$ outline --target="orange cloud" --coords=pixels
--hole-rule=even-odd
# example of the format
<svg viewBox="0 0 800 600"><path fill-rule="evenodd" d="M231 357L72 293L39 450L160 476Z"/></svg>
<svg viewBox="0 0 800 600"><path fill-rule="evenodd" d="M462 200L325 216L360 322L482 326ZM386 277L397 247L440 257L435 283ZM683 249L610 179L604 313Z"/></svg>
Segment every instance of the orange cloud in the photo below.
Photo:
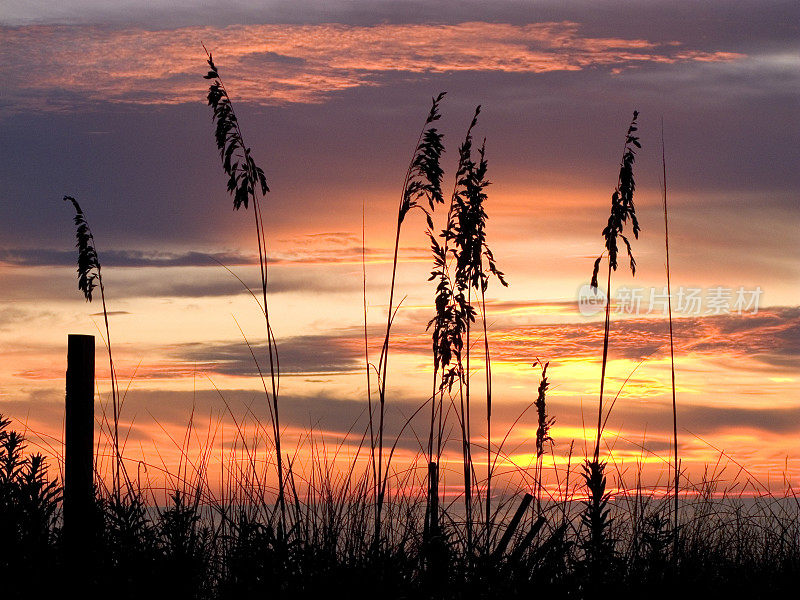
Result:
<svg viewBox="0 0 800 600"><path fill-rule="evenodd" d="M488 71L514 73L537 73L580 70L592 66L609 66L615 69L646 62L731 61L744 55L726 52L704 52L638 39L593 38L580 35L578 24L566 22L520 25L474 22L454 25L386 24L365 27L339 24L303 25L236 25L223 28L189 27L170 30L114 29L85 26L35 26L0 29L3 80L28 102L38 97L40 106L60 107L82 100L153 104L173 104L196 101L204 86L199 76L204 67L201 42L211 49L238 100L267 104L322 101L333 92L380 83L380 76L400 72L423 74L463 71Z"/></svg>

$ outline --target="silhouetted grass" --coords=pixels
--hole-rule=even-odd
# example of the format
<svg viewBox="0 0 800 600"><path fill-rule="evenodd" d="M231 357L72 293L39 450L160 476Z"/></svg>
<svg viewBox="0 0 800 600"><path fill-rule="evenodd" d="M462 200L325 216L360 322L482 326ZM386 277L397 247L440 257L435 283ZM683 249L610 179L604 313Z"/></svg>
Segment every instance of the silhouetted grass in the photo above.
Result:
<svg viewBox="0 0 800 600"><path fill-rule="evenodd" d="M764 598L793 589L800 571L800 509L792 497L763 496L749 501L720 490L720 480L702 480L683 504L677 560L669 561L671 499L638 488L618 497L593 495L602 500L587 513L580 486L557 500L543 502L541 518L529 518L531 500L520 491L501 502L514 507L494 524L504 534L490 555L469 556L462 520L446 506L442 508L442 532L437 545L426 544L421 525L426 503L424 490L389 500L385 507L383 552L373 552L370 518L374 508L369 475L352 473L352 478L336 476L328 456L321 452L312 460L309 493L295 496L296 510L288 535L280 536L268 515L273 503L244 502L240 491L256 485L253 473L245 470L231 480L223 500L205 476L189 476L167 492L164 504L153 503L160 491L143 486L117 497L97 498L94 553L86 558L92 566L80 592L111 594L118 598L311 598L345 589L349 597L520 598L553 593L569 598L589 598L644 593L658 597L681 591L694 595ZM60 536L60 484L48 478L44 459L24 452L24 437L10 430L8 421L0 419L0 575L4 598L39 597L43 593L63 593L65 563ZM597 515L607 533L594 539L583 536L579 522L589 514ZM408 471L401 484L415 484L413 471Z"/></svg>
<svg viewBox="0 0 800 600"><path fill-rule="evenodd" d="M635 185L633 166L635 159L635 148L641 148L638 136L636 136L638 111L634 111L632 120L627 131L619 172L617 185L611 197L611 209L606 227L602 231L606 248L608 268L606 291L607 299L605 309L603 348L596 438L593 459L598 461L602 434L604 389L610 332L611 274L618 266L618 239L622 240L627 250L632 274L635 274L636 264L628 238L623 233L625 224L629 221L635 238L638 238L640 229L636 215L633 200ZM597 290L599 266L604 254L601 254L594 263L590 285Z"/></svg>
<svg viewBox="0 0 800 600"><path fill-rule="evenodd" d="M491 275L495 276L503 285L507 285L502 272L497 267L486 237L486 223L488 216L485 209L488 165L485 150L485 140L477 152L477 161L473 156L472 134L481 111L477 106L464 140L459 148L459 158L445 226L437 236L430 221L427 232L433 256L433 267L429 280L437 280L434 304L436 313L427 326L432 329L433 381L428 456L430 468L438 470L438 463L441 453L443 431L446 425L445 393L454 405L453 388L457 383L457 417L461 432L463 461L465 518L468 547L473 548L473 490L475 479L472 457L470 366L470 331L477 312L473 305L473 292L480 305L483 326L487 429L487 463L486 490L483 500L478 492L476 500L485 506L484 553L490 552L492 513L491 506L493 469L494 465L491 429L492 403L491 367L485 305L485 295ZM434 437L436 440L436 461L433 460ZM437 495L429 483L431 497Z"/></svg>
<svg viewBox="0 0 800 600"><path fill-rule="evenodd" d="M677 532L679 525L679 501L680 479L680 469L677 426L677 408L674 351L674 338L671 295L670 266L669 237L666 166L663 124L662 120L661 140L662 144L662 173L665 240L665 263L667 290L670 355L671 388L672 394L673 432L673 455L674 487L673 491L674 499L674 513L673 530ZM677 537L674 537L674 545L677 545Z"/></svg>
<svg viewBox="0 0 800 600"><path fill-rule="evenodd" d="M114 366L107 306L101 268L93 234L80 205L76 199L70 196L64 196L64 201L70 202L75 210L74 222L76 229L78 256L78 287L88 303L93 300L93 292L95 288L99 288L101 295L101 300L105 329L105 343L108 355L110 375L112 402L112 425L113 429L112 442L113 459L114 465L112 487L114 493L118 495L122 486L121 477L122 464L120 447L119 426L119 416L121 400L119 396L119 388L116 373Z"/></svg>
<svg viewBox="0 0 800 600"><path fill-rule="evenodd" d="M272 425L278 480L278 494L277 501L280 511L281 536L285 531L285 476L281 446L281 432L279 408L280 364L277 348L270 320L268 297L268 269L266 232L263 222L263 208L260 200L270 191L263 170L257 166L251 154L251 149L245 143L241 128L230 98L211 55L206 49L209 72L203 77L211 82L207 96L208 105L212 108L216 143L222 162L223 170L228 177L227 190L233 197L235 210L252 205L258 249L261 284L261 308L264 314L268 353L270 384L268 388L262 374ZM259 374L261 369L254 354Z"/></svg>
<svg viewBox="0 0 800 600"><path fill-rule="evenodd" d="M373 449L372 456L373 462L377 461L377 472L375 484L375 497L374 544L377 550L381 546L381 520L384 500L386 494L391 456L388 464L384 465L384 427L390 341L392 324L399 306L395 307L394 300L401 230L406 217L412 210L419 210L424 214L429 228L434 227L431 215L437 205L444 202L441 186L443 172L439 161L444 150L443 136L434 125L440 118L439 106L446 92L442 92L432 100L431 107L418 138L413 154L405 175L398 211L395 235L385 334L377 367L378 378L377 385L379 405L377 452L377 458ZM369 417L372 423L371 410Z"/></svg>
<svg viewBox="0 0 800 600"><path fill-rule="evenodd" d="M622 240L627 250L632 274L635 274L636 264L629 241L622 231L629 220L633 233L637 239L640 230L633 200L635 185L633 166L635 159L635 148L641 148L637 132L638 111L634 111L632 120L627 130L616 188L612 194L610 215L606 227L601 231L605 241L608 265L602 359L596 435L593 456L585 459L581 474L586 486L587 500L580 520L585 532L580 544L585 556L584 566L588 593L593 596L603 596L614 586L618 569L612 530L613 518L608 507L610 495L607 491L606 462L600 458L600 447L604 425L610 413L613 403L604 416L603 407L605 379L607 365L610 333L611 274L618 266L618 239ZM597 289L599 267L603 254L595 260L591 280L591 287Z"/></svg>

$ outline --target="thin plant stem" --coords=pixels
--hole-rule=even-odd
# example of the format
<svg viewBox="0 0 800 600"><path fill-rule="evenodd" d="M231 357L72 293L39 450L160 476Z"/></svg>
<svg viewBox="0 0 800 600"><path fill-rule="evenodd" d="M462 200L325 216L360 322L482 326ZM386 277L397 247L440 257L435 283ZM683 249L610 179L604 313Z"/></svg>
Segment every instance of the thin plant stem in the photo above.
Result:
<svg viewBox="0 0 800 600"><path fill-rule="evenodd" d="M486 511L486 554L489 554L491 534L491 502L493 466L492 455L492 379L491 364L486 317L485 292L485 288L481 285L481 305L484 341L485 363L486 395L487 419L487 477L486 500L485 513Z"/></svg>
<svg viewBox="0 0 800 600"><path fill-rule="evenodd" d="M600 392L598 410L598 417L595 446L594 451L594 461L596 462L599 458L600 445L602 433L602 425L603 405L604 387L607 364L610 329L610 302L611 298L610 294L611 276L612 267L610 261L608 267L606 294L606 301L604 327L603 350L601 371Z"/></svg>
<svg viewBox="0 0 800 600"><path fill-rule="evenodd" d="M366 285L365 230L365 206L362 199L362 289L363 311L364 335L364 345L366 378L368 405L369 431L370 439L371 463L373 482L377 490L377 477L375 459L375 447L372 396L371 395L371 381L369 355L368 334L367 308Z"/></svg>
<svg viewBox="0 0 800 600"><path fill-rule="evenodd" d="M112 487L117 500L119 500L121 484L120 473L121 454L119 444L119 410L118 403L117 382L112 353L108 315L102 279L98 264L98 281L101 294L101 301L106 332L106 342L108 353L109 364L112 394L113 418L113 440L115 456L115 463L113 481Z"/></svg>
<svg viewBox="0 0 800 600"><path fill-rule="evenodd" d="M673 556L677 558L678 540L679 496L680 474L677 423L677 410L674 353L673 321L672 314L670 270L669 247L669 233L667 199L667 189L665 151L663 124L663 119L661 125L662 160L663 205L664 211L666 273L668 308L671 373L672 408L673 414L674 488L673 492L674 500Z"/></svg>

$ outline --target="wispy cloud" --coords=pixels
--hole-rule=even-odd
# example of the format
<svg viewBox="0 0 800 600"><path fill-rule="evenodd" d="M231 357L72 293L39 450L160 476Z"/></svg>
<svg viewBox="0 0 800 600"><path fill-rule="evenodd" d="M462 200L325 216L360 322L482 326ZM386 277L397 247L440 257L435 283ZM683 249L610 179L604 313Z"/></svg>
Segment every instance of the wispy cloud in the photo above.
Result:
<svg viewBox="0 0 800 600"><path fill-rule="evenodd" d="M756 314L703 316L674 318L675 355L686 356L754 359L766 365L785 367L800 364L800 307L771 307ZM599 359L603 343L603 324L597 321L549 323L514 323L514 312L529 316L558 314L562 318L577 314L574 302L529 302L497 302L489 305L487 314L491 324L489 332L493 360L508 363L530 363L535 357L557 361ZM657 318L624 318L613 321L610 354L616 358L635 360L665 356L669 346L669 335L666 320ZM430 343L428 336L414 331L407 326L396 328L401 347L406 351L424 354L428 352Z"/></svg>
<svg viewBox="0 0 800 600"><path fill-rule="evenodd" d="M780 373L800 366L800 307L777 307L752 315L711 316L675 319L676 358L689 357L699 361L716 358L747 364L750 370ZM602 323L597 322L524 325L502 324L502 318L495 322L489 332L493 359L497 364L528 365L536 358L563 363L599 360L603 337ZM363 329L357 326L340 328L325 333L287 337L278 340L282 372L286 374L343 374L363 370ZM155 351L164 358L163 370L154 375L159 379L171 373L178 377L197 371L247 377L258 376L258 370L250 349L243 340L221 341L173 345ZM622 319L613 324L611 354L613 358L633 361L661 359L667 356L669 339L666 322L661 319ZM397 323L393 337L397 353L428 356L430 349L430 336L415 322ZM251 345L256 357L266 356L265 349L260 342ZM374 343L380 342L380 330L376 327L369 332ZM634 379L630 382L648 387L652 382ZM146 367L137 377L146 380L149 372Z"/></svg>
<svg viewBox="0 0 800 600"><path fill-rule="evenodd" d="M280 365L283 374L339 373L354 372L363 368L359 361L363 358L363 350L352 336L338 336L334 334L297 336L281 340L279 347ZM201 369L212 370L217 373L238 376L257 376L268 371L268 364L258 364L257 359L267 356L266 344L253 344L224 342L214 343L188 343L176 347L169 353L174 357L184 362L202 365Z"/></svg>
<svg viewBox="0 0 800 600"><path fill-rule="evenodd" d="M233 252L206 253L193 251L180 253L174 253L153 251L121 250L107 250L102 253L103 266L120 267L199 267L212 266L217 267L221 264L228 266L237 266L258 264L256 256ZM77 256L75 251L55 250L45 248L0 249L0 263L17 266L68 266L76 262Z"/></svg>
<svg viewBox="0 0 800 600"><path fill-rule="evenodd" d="M765 363L785 366L800 364L800 307L785 307L766 310L754 315L729 315L677 318L674 322L674 332L677 354L682 355L754 359ZM527 361L530 353L526 348L534 347L540 356L555 360L595 358L602 347L603 333L602 323L584 323L552 324L499 328L493 336L496 346L494 355L497 359L512 362ZM612 327L612 354L621 358L636 360L663 355L668 348L669 338L666 322L662 319L641 318L618 320Z"/></svg>
<svg viewBox="0 0 800 600"><path fill-rule="evenodd" d="M341 233L305 234L288 239L279 240L280 247L272 252L268 260L270 264L279 265L321 265L362 262L362 253L369 262L391 261L392 256L390 250L383 248L361 247L351 234ZM237 251L205 252L196 251L174 252L131 250L104 250L101 257L103 266L136 268L140 267L157 268L210 267L217 268L259 265L258 256ZM36 267L71 266L77 261L75 250L58 250L46 248L0 248L0 265ZM410 247L403 250L400 259L409 260L427 259L429 251L425 248Z"/></svg>
<svg viewBox="0 0 800 600"><path fill-rule="evenodd" d="M676 42L658 43L646 40L583 36L576 22L552 22L521 25L475 22L451 25L399 24L360 26L337 24L307 25L238 25L221 28L189 27L169 30L115 29L96 26L31 26L0 29L0 69L7 88L15 91L6 102L54 108L73 107L76 102L101 101L141 104L173 104L198 101L202 91L203 55L201 41L214 52L223 75L228 77L236 100L267 104L322 101L333 92L381 83L381 77L390 73L428 74L467 71L534 73L581 70L591 67L618 69L646 63L712 62L733 60L744 56L738 53L689 49Z"/></svg>

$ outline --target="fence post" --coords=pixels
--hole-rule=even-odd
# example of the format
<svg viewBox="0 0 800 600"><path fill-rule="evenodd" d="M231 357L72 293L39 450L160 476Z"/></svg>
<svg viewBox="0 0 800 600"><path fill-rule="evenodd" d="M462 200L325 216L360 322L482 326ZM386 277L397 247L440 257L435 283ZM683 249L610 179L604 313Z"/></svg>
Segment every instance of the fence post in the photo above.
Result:
<svg viewBox="0 0 800 600"><path fill-rule="evenodd" d="M65 547L69 557L77 558L76 554L87 551L93 534L93 519L94 489L93 485L94 439L94 387L95 365L95 336L70 334L68 338L65 414L65 473L63 507L63 528Z"/></svg>
<svg viewBox="0 0 800 600"><path fill-rule="evenodd" d="M439 481L438 463L431 461L428 466L428 493L429 497L428 502L430 514L430 534L434 536L439 535L439 497L438 493Z"/></svg>
<svg viewBox="0 0 800 600"><path fill-rule="evenodd" d="M526 493L500 541L495 549L493 553L496 558L501 558L518 526L533 499L533 495Z"/></svg>

